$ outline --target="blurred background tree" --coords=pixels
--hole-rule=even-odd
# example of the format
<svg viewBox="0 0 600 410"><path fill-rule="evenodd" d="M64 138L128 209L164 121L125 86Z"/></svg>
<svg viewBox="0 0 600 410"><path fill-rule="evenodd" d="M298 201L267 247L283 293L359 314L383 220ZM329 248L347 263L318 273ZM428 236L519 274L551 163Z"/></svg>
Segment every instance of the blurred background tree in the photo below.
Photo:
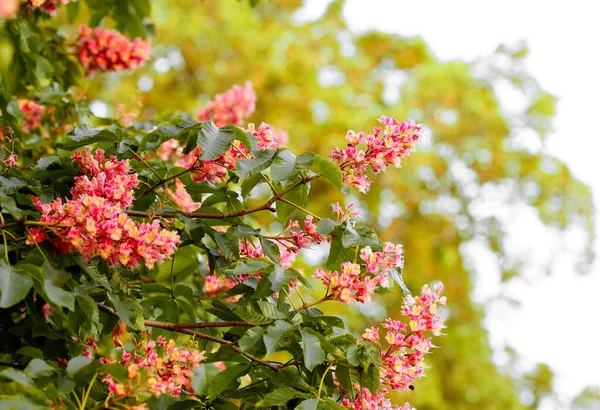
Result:
<svg viewBox="0 0 600 410"><path fill-rule="evenodd" d="M99 78L88 84L83 95L93 97L92 108L97 114L116 112L101 101L118 101L133 108L141 100L141 120L168 111L194 112L215 94L250 79L260 99L251 121L264 121L289 133L289 146L327 155L335 145L343 145L347 128L370 132L381 114L412 118L428 126L429 136L400 171L381 175L373 190L356 198L367 220L378 223L385 239L406 246L405 282L413 291L423 281L443 280L449 302L448 331L431 360L428 375L411 394L410 401L419 410L514 409L535 408L552 390L552 371L544 364L525 375L498 368L492 360L492 350L483 324L484 305L473 301L474 279L485 283L488 273L476 270L477 258L487 258L500 268L502 281L511 281L529 267L529 249L513 249L509 226L514 212L524 208L556 234L575 227L585 233L585 249L579 256L579 269L583 271L591 262L592 214L591 196L586 186L573 178L566 165L529 147L544 142L554 113L554 97L544 92L522 67L526 47L501 47L487 59L471 62L438 62L422 39L373 32L355 36L340 16L344 1L335 1L319 20L301 24L292 17L301 4L300 0L263 2L254 9L239 1L156 0L152 1L156 33L153 64L128 76L117 75ZM524 109L503 110L496 95L497 84L514 89L528 101ZM383 303L363 310L376 321L400 308L401 293L384 296ZM328 204L338 199L324 196L317 214L329 216ZM319 263L318 250L307 259L306 270ZM359 332L369 324L350 319L349 326ZM312 195L319 194L320 185L314 185Z"/></svg>

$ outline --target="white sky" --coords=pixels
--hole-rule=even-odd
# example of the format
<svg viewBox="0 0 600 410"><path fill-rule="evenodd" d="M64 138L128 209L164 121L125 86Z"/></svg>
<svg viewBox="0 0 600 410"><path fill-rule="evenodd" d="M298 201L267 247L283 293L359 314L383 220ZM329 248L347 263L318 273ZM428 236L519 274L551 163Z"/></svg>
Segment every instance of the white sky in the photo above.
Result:
<svg viewBox="0 0 600 410"><path fill-rule="evenodd" d="M473 0L424 0L411 2L396 0L348 0L343 14L354 32L376 29L408 36L419 35L425 40L438 58L445 61L459 59L470 61L489 54L501 43L512 44L524 39L531 50L526 63L529 71L545 90L559 97L558 112L554 123L555 133L550 137L546 150L566 162L577 177L592 187L596 209L600 210L600 184L599 133L595 121L598 115L600 94L600 3L593 0L558 1L530 0L477 1ZM523 358L523 369L536 362L547 362L557 374L555 386L564 404L547 406L547 408L566 408L566 401L578 393L587 385L600 385L600 335L599 314L600 263L596 262L588 276L577 275L566 260L561 260L564 267L552 276L537 275L525 281L519 281L511 288L522 304L519 311L507 312L505 306L490 305L486 325L490 331L492 345L497 348L507 344L515 348ZM329 2L324 0L305 0L304 18L318 17ZM596 240L595 250L600 257L600 241ZM600 212L596 216L596 226L600 229ZM502 361L502 355L498 352L496 359Z"/></svg>

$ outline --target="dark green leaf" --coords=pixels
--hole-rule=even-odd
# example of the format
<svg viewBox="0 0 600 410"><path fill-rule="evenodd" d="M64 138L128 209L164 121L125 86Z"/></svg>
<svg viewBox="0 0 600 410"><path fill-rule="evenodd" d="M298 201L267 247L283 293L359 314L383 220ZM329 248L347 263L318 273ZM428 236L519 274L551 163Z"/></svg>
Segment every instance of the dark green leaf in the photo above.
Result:
<svg viewBox="0 0 600 410"><path fill-rule="evenodd" d="M319 174L320 174L332 183L338 190L342 188L343 185L342 180L342 172L339 166L331 161L324 158L319 155L315 155L313 161L313 165Z"/></svg>
<svg viewBox="0 0 600 410"><path fill-rule="evenodd" d="M216 158L228 149L235 138L235 134L231 128L227 128L219 129L212 121L208 121L203 123L201 131L198 134L197 145L202 148L202 153L200 159L205 160L211 160Z"/></svg>
<svg viewBox="0 0 600 410"><path fill-rule="evenodd" d="M273 325L269 327L263 339L267 350L267 355L272 354L278 351L283 347L288 344L293 333L294 326L282 320L277 320Z"/></svg>
<svg viewBox="0 0 600 410"><path fill-rule="evenodd" d="M214 398L221 394L224 390L229 389L236 389L239 385L238 378L248 373L250 366L243 364L239 364L234 366L227 368L223 371L217 374L212 380L210 384L210 397Z"/></svg>
<svg viewBox="0 0 600 410"><path fill-rule="evenodd" d="M17 267L8 265L4 261L0 261L0 308L9 308L25 298L33 284L31 277L20 271Z"/></svg>
<svg viewBox="0 0 600 410"><path fill-rule="evenodd" d="M322 363L325 359L326 355L321 346L321 342L319 337L315 333L312 329L305 328L301 330L302 338L302 343L304 358L304 363L306 368L311 371L318 365Z"/></svg>
<svg viewBox="0 0 600 410"><path fill-rule="evenodd" d="M304 398L308 398L312 396L308 393L302 392L291 387L284 387L275 390L269 393L258 403L257 402L257 407L276 407L285 406L287 402L293 399Z"/></svg>
<svg viewBox="0 0 600 410"><path fill-rule="evenodd" d="M275 150L266 150L258 152L253 158L248 159L242 158L237 161L235 171L237 175L241 178L247 178L269 167L273 161L273 158L276 152Z"/></svg>
<svg viewBox="0 0 600 410"><path fill-rule="evenodd" d="M295 176L294 170L296 161L296 156L291 150L286 149L278 152L276 157L273 162L271 169L271 175L273 179L279 182L283 182Z"/></svg>

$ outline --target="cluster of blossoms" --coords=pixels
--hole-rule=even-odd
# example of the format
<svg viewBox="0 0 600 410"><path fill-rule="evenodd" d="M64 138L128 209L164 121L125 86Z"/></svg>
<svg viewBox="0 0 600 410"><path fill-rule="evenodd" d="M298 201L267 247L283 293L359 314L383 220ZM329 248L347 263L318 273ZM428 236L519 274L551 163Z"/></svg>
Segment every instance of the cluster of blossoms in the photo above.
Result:
<svg viewBox="0 0 600 410"><path fill-rule="evenodd" d="M362 388L361 393L357 394L354 400L344 399L341 404L346 407L356 410L416 410L406 402L403 406L393 406L390 401L385 395L389 392L385 388L372 394L367 388Z"/></svg>
<svg viewBox="0 0 600 410"><path fill-rule="evenodd" d="M43 10L47 13L51 15L55 14L57 10L58 4L66 4L70 2L76 1L78 0L27 0L26 4L29 8L33 9L37 9L39 8Z"/></svg>
<svg viewBox="0 0 600 410"><path fill-rule="evenodd" d="M365 265L364 273L360 264L348 262L342 263L340 271L327 272L320 268L314 273L314 277L321 280L328 289L328 295L331 300L338 300L346 304L348 304L354 301L365 303L369 302L372 295L378 286L383 287L388 287L388 270L403 266L403 253L401 245L395 245L389 242L384 245L383 251L373 252L369 246L363 248L360 253L360 257Z"/></svg>
<svg viewBox="0 0 600 410"><path fill-rule="evenodd" d="M22 132L27 134L37 129L41 126L43 116L46 114L46 106L38 104L34 101L26 99L19 99L19 106L21 110L25 115L22 127Z"/></svg>
<svg viewBox="0 0 600 410"><path fill-rule="evenodd" d="M98 256L107 261L110 266L120 263L126 267L135 268L141 261L149 268L169 257L175 252L179 239L177 232L162 229L158 220L148 223L136 223L123 210L133 203L133 190L138 184L137 174L131 173L128 161L118 161L114 156L105 161L104 150L97 150L94 156L88 149L82 153L75 153L72 158L80 164L84 175L76 177L74 186L71 190L72 199L63 203L60 197L50 204L43 204L38 200L35 205L42 215L41 221L47 225L31 229L27 242L31 245L46 240L51 241L62 253L75 252L88 259Z"/></svg>
<svg viewBox="0 0 600 410"><path fill-rule="evenodd" d="M331 204L332 212L336 215L338 222L346 222L350 221L351 217L359 217L362 213L361 209L352 211L352 209L356 204L354 202L349 204L344 209L337 201L335 204Z"/></svg>
<svg viewBox="0 0 600 410"><path fill-rule="evenodd" d="M203 351L198 350L196 346L191 345L187 348L177 348L173 339L168 341L160 335L156 341L143 341L131 352L123 351L120 364L128 369L128 383L122 383L114 379L112 375L107 375L102 379L108 386L110 393L116 396L131 396L144 390L157 397L163 394L169 394L178 397L184 389L192 394L194 391L191 385L191 380L194 371L205 358ZM100 358L101 363L114 363L118 361L108 358Z"/></svg>
<svg viewBox="0 0 600 410"><path fill-rule="evenodd" d="M445 305L447 297L441 296L442 284L437 282L432 291L427 285L423 286L421 295L415 298L408 298L402 309L402 314L407 317L409 322L408 326L402 322L388 318L382 326L387 330L384 338L387 343L387 348L384 348L380 339L379 330L373 327L366 330L362 336L363 340L375 343L379 347L382 363L380 368L381 394L386 394L389 389L407 391L411 389L413 381L424 376L424 361L425 357L433 346L430 338L425 338L424 332L430 332L435 335L439 335L444 326L442 319L436 314L438 305ZM368 409L375 408L375 401L381 400L379 395L368 395L364 390L352 402L346 401L344 405L358 409Z"/></svg>
<svg viewBox="0 0 600 410"><path fill-rule="evenodd" d="M402 159L412 151L422 131L422 126L410 119L400 122L392 117L383 116L378 119L383 128L379 127L375 128L373 133L365 136L363 132L356 133L351 130L346 134L347 147L343 149L336 147L330 155L330 159L338 164L342 170L344 183L355 188L364 193L368 191L372 182L367 175L369 168L375 174L386 171L389 164L399 168ZM366 150L359 150L358 145L365 142Z"/></svg>
<svg viewBox="0 0 600 410"><path fill-rule="evenodd" d="M143 40L138 37L132 41L122 34L116 31L106 30L99 28L91 28L85 25L80 28L80 34L78 42L78 50L79 60L86 70L86 74L90 75L97 71L105 72L109 72L134 69L142 65L151 58L151 44L149 39Z"/></svg>
<svg viewBox="0 0 600 410"><path fill-rule="evenodd" d="M0 162L4 164L8 169L17 165L18 157L14 150L15 144L18 140L14 136L14 130L10 127L6 127L6 129L0 128L0 142L3 142L0 146L0 151L6 159ZM5 146L4 142L7 142L10 148Z"/></svg>
<svg viewBox="0 0 600 410"><path fill-rule="evenodd" d="M284 145L287 141L288 137L286 132L282 130L274 131L271 126L263 122L262 122L258 129L256 127L253 123L248 124L246 131L251 133L257 138L258 144L259 149L263 150L272 149L276 149Z"/></svg>
<svg viewBox="0 0 600 410"><path fill-rule="evenodd" d="M197 116L200 122L211 120L219 127L223 127L229 124L239 126L243 124L244 119L254 112L257 97L251 82L247 81L243 86L235 85L224 93L216 95L214 101L210 101L202 108L197 111Z"/></svg>

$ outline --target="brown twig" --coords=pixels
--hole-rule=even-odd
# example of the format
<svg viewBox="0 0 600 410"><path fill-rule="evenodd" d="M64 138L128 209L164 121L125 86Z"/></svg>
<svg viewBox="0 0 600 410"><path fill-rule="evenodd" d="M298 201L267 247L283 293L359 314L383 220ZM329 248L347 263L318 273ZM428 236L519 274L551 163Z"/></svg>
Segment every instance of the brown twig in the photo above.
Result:
<svg viewBox="0 0 600 410"><path fill-rule="evenodd" d="M150 327L160 328L185 334L216 343L230 346L232 350L242 355L255 362L267 367L276 372L281 369L284 365L276 365L265 361L251 354L244 351L232 342L196 331L188 330L191 328L204 328L219 327L242 326L257 326L246 322L222 322L200 323L175 324L167 322L145 320L143 325ZM98 308L103 311L116 317L119 317L115 310L105 305L97 304Z"/></svg>

